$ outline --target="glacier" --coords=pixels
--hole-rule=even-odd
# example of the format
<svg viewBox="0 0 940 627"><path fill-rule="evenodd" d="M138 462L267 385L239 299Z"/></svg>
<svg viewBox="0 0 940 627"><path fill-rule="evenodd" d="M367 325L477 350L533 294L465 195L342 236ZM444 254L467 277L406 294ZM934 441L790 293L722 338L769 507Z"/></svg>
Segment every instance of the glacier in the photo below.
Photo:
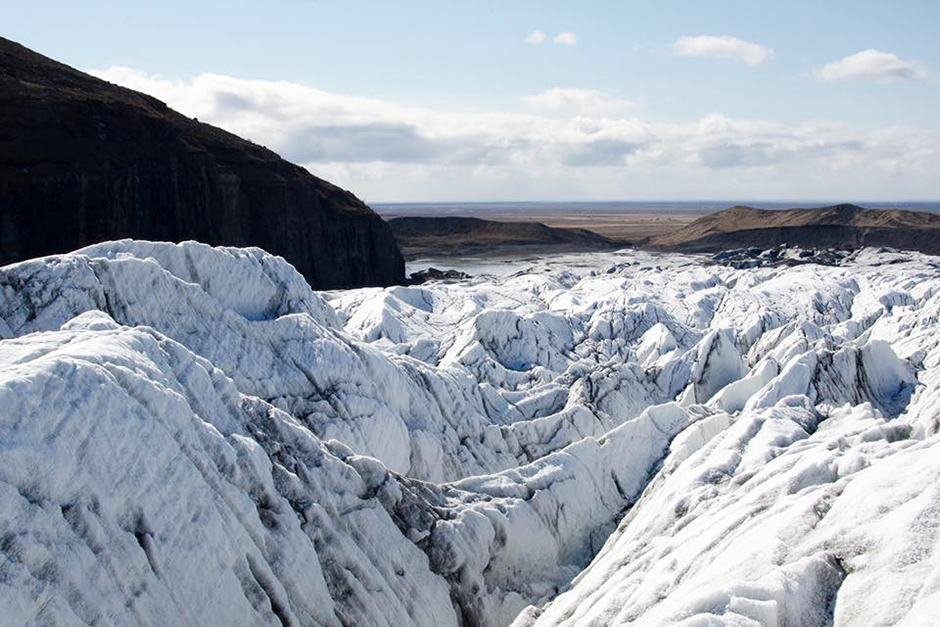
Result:
<svg viewBox="0 0 940 627"><path fill-rule="evenodd" d="M798 262L799 254L767 266L723 265L703 256L625 251L506 261L498 273L416 285L315 293L287 262L262 250L121 240L0 268L0 622L13 625L700 625L933 625L940 598L940 308L940 260L916 253L863 249L825 265Z"/></svg>

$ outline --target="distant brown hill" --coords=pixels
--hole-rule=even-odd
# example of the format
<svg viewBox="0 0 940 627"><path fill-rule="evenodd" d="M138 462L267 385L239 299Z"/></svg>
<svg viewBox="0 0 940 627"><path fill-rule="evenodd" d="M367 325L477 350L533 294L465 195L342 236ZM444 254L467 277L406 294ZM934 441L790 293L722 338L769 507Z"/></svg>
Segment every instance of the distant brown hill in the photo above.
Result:
<svg viewBox="0 0 940 627"><path fill-rule="evenodd" d="M814 247L855 248L866 246L886 247L940 254L940 215L917 211L868 209L849 204L810 209L766 210L743 206L738 206L705 216L675 231L651 238L645 243L648 248L693 252L712 252L736 248L756 247L767 248L784 245L810 248Z"/></svg>
<svg viewBox="0 0 940 627"><path fill-rule="evenodd" d="M278 157L274 152L222 130L179 114L155 98L108 83L40 55L12 41L0 38L0 265L42 255L66 252L99 241L126 237L166 241L196 240L215 245L257 246L284 257L300 271L315 289L393 284L404 280L404 261L384 221L355 196Z"/></svg>
<svg viewBox="0 0 940 627"><path fill-rule="evenodd" d="M409 257L421 255L475 255L507 253L568 252L617 248L620 243L588 230L550 227L538 222L506 222L467 217L405 217L390 219L388 223L403 253Z"/></svg>

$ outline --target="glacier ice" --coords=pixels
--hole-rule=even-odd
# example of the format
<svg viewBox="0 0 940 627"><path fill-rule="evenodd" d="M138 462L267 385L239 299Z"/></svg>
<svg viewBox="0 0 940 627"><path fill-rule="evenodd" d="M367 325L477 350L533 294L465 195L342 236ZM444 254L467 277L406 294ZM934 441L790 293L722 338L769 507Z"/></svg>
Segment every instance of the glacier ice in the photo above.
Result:
<svg viewBox="0 0 940 627"><path fill-rule="evenodd" d="M501 275L404 287L315 293L286 261L259 250L123 240L0 268L0 603L10 624L555 625L932 625L940 597L940 433L940 266L932 256L865 249L831 265L730 268L693 256L626 251L517 261Z"/></svg>

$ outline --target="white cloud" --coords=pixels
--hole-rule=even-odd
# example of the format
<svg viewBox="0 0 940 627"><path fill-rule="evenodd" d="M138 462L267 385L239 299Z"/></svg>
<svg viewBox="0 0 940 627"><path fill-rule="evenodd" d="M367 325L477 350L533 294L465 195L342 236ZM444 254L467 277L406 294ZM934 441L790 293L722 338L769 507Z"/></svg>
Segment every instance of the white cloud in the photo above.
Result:
<svg viewBox="0 0 940 627"><path fill-rule="evenodd" d="M815 71L817 78L827 81L839 81L859 79L864 79L882 82L889 82L903 80L921 80L927 78L927 72L919 62L901 59L894 54L871 49L867 49L827 64Z"/></svg>
<svg viewBox="0 0 940 627"><path fill-rule="evenodd" d="M642 103L638 100L617 98L599 90L575 88L564 88L556 87L535 95L527 96L523 99L529 106L539 110L590 115L612 115L621 114L639 108Z"/></svg>
<svg viewBox="0 0 940 627"><path fill-rule="evenodd" d="M853 129L836 122L781 123L757 120L737 120L717 115L671 125L638 118L631 102L591 89L555 88L525 99L532 113L505 111L464 112L405 106L393 101L331 93L294 82L247 80L207 73L187 80L171 80L116 66L93 74L159 98L182 113L216 125L268 147L370 201L450 200L528 200L622 198L886 198L928 198L936 195L931 182L940 179L940 133L935 129L904 127Z"/></svg>
<svg viewBox="0 0 940 627"><path fill-rule="evenodd" d="M555 44L570 46L576 46L578 42L575 33L571 32L563 32L555 36L553 40Z"/></svg>
<svg viewBox="0 0 940 627"><path fill-rule="evenodd" d="M714 36L704 35L682 37L673 43L673 48L676 53L681 56L713 57L734 59L750 65L757 65L773 59L774 51L770 48L751 42L741 40L731 36Z"/></svg>
<svg viewBox="0 0 940 627"><path fill-rule="evenodd" d="M525 43L534 45L538 45L544 42L546 37L545 33L539 30L534 30L524 38Z"/></svg>

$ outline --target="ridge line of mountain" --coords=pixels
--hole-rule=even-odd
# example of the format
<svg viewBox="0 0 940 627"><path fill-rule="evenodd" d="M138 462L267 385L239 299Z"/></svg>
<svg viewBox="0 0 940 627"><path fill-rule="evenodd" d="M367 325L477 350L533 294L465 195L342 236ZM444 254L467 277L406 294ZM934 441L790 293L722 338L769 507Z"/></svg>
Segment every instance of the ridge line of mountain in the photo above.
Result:
<svg viewBox="0 0 940 627"><path fill-rule="evenodd" d="M9 40L0 38L0 197L4 210L0 220L0 265L72 250L102 241L128 238L177 242L194 239L215 246L256 246L289 260L315 289L397 284L404 280L404 261L385 222L356 196L282 159L273 152L226 131L182 115L155 98L107 82L43 56Z"/></svg>

